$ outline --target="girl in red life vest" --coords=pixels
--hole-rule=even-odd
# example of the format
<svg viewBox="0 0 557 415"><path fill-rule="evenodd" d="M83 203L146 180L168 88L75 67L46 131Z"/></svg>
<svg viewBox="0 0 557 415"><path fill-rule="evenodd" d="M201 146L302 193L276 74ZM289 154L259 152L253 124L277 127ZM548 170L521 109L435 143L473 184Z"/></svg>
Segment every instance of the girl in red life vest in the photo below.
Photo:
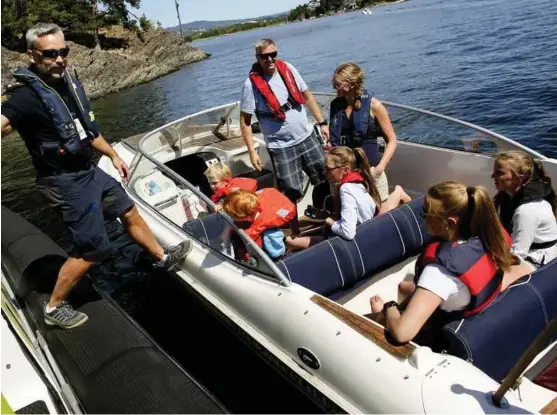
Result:
<svg viewBox="0 0 557 415"><path fill-rule="evenodd" d="M211 197L212 201L217 204L216 209L217 211L221 209L221 204L225 197L229 195L231 192L242 189L253 191L257 191L257 181L254 179L238 177L234 179L229 168L225 163L215 163L208 168L204 173L207 178L214 193Z"/></svg>
<svg viewBox="0 0 557 415"><path fill-rule="evenodd" d="M381 202L379 193L372 177L368 160L362 148L351 149L343 146L332 148L326 155L326 168L329 182L339 187L338 196L340 200L340 218L336 221L329 217L325 221L326 225L330 226L332 233L340 236L348 240L354 239L356 232L356 227L360 224L371 219L379 213L383 213L411 200L400 186L396 186L395 190L385 201ZM286 243L292 249L303 249L323 240L324 236L307 236L305 237L286 237Z"/></svg>
<svg viewBox="0 0 557 415"><path fill-rule="evenodd" d="M264 244L264 236L267 231L271 231L275 232L280 228L288 224L296 215L296 206L285 196L277 190L273 188L266 188L256 192L245 190L239 190L231 193L225 198L222 208L234 221L239 228L244 229L247 234L256 244L265 249L270 256L275 257L266 248ZM234 248L235 256L237 260L247 261L249 256L242 240L235 232L230 235L232 244Z"/></svg>
<svg viewBox="0 0 557 415"><path fill-rule="evenodd" d="M435 327L442 325L450 319L465 317L479 313L492 302L500 291L504 272L511 268L510 238L501 225L494 205L485 188L475 186L469 187L460 182L448 181L435 185L429 189L425 199L422 215L425 219L428 232L442 241L428 245L416 263L415 290L405 301L406 305L403 311L395 301L385 303L380 296L370 297L371 310L384 320L396 340L404 343L413 339L438 308L446 313L436 313L430 324ZM435 338L434 330L429 331Z"/></svg>

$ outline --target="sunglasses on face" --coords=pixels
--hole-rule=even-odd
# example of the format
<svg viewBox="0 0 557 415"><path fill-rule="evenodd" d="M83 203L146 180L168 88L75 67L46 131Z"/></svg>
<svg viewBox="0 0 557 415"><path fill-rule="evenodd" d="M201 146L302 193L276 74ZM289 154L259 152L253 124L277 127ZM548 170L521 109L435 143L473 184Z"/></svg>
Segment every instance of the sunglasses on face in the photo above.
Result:
<svg viewBox="0 0 557 415"><path fill-rule="evenodd" d="M338 166L334 167L326 167L326 169L327 173L331 173L330 172L342 167L343 166Z"/></svg>
<svg viewBox="0 0 557 415"><path fill-rule="evenodd" d="M59 55L63 58L65 58L69 55L70 49L69 47L65 47L58 50L59 49L44 49L46 50L34 49L39 52L43 58L53 59L57 59Z"/></svg>
<svg viewBox="0 0 557 415"><path fill-rule="evenodd" d="M342 82L342 83L334 81L331 82L334 89L339 89L345 86L346 84L346 82Z"/></svg>
<svg viewBox="0 0 557 415"><path fill-rule="evenodd" d="M257 55L259 58L265 61L269 58L270 58L273 60L277 57L278 53L277 51L273 51L275 52L265 53L264 54L258 53Z"/></svg>

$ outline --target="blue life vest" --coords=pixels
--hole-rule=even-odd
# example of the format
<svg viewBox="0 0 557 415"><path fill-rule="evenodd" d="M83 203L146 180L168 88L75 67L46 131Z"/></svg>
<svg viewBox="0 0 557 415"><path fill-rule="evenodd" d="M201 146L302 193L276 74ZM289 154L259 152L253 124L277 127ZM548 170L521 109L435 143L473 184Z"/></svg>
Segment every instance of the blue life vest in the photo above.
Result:
<svg viewBox="0 0 557 415"><path fill-rule="evenodd" d="M59 142L44 141L40 143L41 151L43 155L49 154L49 150L57 150L58 154L62 155L67 152L76 155L90 156L91 143L99 134L98 126L94 120L94 116L84 90L79 81L66 70L64 76L70 95L75 102L79 112L77 116L86 134L85 139L81 138L71 112L62 98L55 90L49 86L36 74L27 68L18 68L13 75L19 81L27 85L38 95L52 119L59 136Z"/></svg>
<svg viewBox="0 0 557 415"><path fill-rule="evenodd" d="M330 107L330 136L331 144L335 146L347 146L352 148L361 147L364 140L372 140L377 141L377 137L368 137L368 132L370 117L371 100L373 95L364 90L364 94L359 97L361 101L361 109L352 111L352 117L353 131L350 137L345 137L341 136L342 130L343 113L347 105L345 99L340 97L333 100Z"/></svg>

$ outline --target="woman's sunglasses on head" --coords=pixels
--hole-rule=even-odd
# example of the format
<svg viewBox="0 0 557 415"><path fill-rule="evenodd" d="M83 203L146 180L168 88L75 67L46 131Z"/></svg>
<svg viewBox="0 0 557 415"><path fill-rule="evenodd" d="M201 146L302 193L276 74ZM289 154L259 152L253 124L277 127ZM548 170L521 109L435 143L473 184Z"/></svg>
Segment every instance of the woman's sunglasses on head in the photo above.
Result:
<svg viewBox="0 0 557 415"><path fill-rule="evenodd" d="M60 57L65 58L69 55L70 49L69 47L65 47L58 50L59 49L47 49L43 50L37 49L33 49L40 53L43 58L53 59L57 59L59 55Z"/></svg>

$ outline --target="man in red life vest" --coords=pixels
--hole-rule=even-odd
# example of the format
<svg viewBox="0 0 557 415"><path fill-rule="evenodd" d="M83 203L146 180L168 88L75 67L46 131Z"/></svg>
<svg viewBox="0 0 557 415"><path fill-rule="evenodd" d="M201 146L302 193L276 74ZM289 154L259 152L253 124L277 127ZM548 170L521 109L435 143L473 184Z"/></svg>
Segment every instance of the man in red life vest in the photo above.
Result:
<svg viewBox="0 0 557 415"><path fill-rule="evenodd" d="M248 78L243 85L240 108L241 112L240 121L242 134L249 151L250 160L255 169L261 170L263 166L260 158L254 146L251 127L252 115L256 115L272 162L279 189L295 204L301 199L303 188L303 171L307 174L314 185L324 181L326 177L324 166L324 151L319 139L308 119L305 106L307 106L320 127L322 135L327 143L329 136L328 125L308 87L294 66L277 58L278 54L274 41L270 39L261 39L255 45L257 62L253 64ZM297 219L291 222L293 234L298 232Z"/></svg>

